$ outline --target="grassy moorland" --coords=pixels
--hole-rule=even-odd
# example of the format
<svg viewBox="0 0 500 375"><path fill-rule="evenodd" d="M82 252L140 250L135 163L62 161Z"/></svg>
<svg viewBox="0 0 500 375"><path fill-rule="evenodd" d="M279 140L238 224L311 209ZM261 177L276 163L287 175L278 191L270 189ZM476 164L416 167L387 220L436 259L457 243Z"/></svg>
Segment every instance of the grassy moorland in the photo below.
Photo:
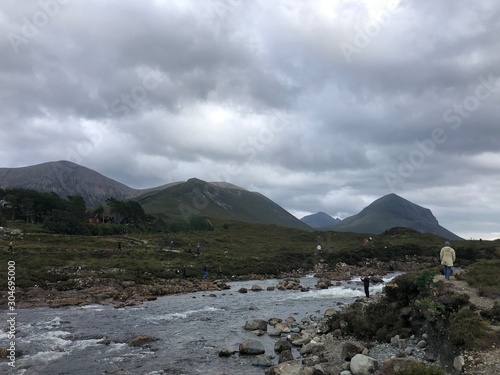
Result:
<svg viewBox="0 0 500 375"><path fill-rule="evenodd" d="M283 274L297 270L310 271L320 261L331 267L340 262L355 265L374 259L384 262L396 260L404 261L410 257L414 259L436 260L444 240L437 236L396 228L380 235L332 232L311 232L278 226L211 220L215 230L192 233L159 233L153 234L134 232L118 236L92 236L58 235L44 233L40 228L20 223L9 223L10 227L22 229L24 235L20 238L14 238L14 254L7 251L10 238L3 236L0 243L0 257L4 266L0 267L0 288L5 290L7 277L7 260L13 260L16 264L16 284L21 290L35 286L47 288L57 282L59 288L71 289L75 287L76 278L95 277L145 284L157 279L179 278L178 270L186 266L188 277L201 278L203 266L208 265L210 279L215 279L218 269L227 277L245 277L249 275L259 275L263 277L278 277ZM481 259L485 260L498 258L500 244L496 241L461 241L453 243L458 255L459 265L470 265ZM498 288L498 284L490 285L491 281L477 280L478 287ZM201 256L194 256L198 242L201 246ZM174 242L174 252L168 251L170 241ZM363 240L371 236L373 240L364 245ZM318 243L322 248L320 254L315 250ZM191 243L192 253L187 252ZM120 242L122 250L117 250Z"/></svg>

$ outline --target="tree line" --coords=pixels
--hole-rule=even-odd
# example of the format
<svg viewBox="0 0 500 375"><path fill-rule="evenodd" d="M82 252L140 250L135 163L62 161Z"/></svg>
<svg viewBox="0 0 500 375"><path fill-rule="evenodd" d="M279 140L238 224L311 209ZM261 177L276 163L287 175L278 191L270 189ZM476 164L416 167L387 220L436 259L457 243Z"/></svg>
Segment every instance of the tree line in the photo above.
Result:
<svg viewBox="0 0 500 375"><path fill-rule="evenodd" d="M129 200L120 201L110 197L105 203L93 208L87 208L84 200L80 195L70 196L64 198L53 192L40 192L35 190L16 188L10 189L0 189L0 226L6 226L9 221L22 221L28 224L39 225L48 232L62 234L104 235L111 234L120 234L127 231L170 232L214 230L208 219L194 216L187 221L175 220L157 217L147 214L139 203ZM91 217L98 218L97 223L89 223Z"/></svg>

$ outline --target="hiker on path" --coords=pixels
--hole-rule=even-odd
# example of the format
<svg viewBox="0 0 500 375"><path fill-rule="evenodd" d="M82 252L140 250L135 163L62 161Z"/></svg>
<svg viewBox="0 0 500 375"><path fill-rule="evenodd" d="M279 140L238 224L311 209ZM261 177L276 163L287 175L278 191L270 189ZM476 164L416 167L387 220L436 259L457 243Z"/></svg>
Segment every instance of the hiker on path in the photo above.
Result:
<svg viewBox="0 0 500 375"><path fill-rule="evenodd" d="M174 244L173 239L170 243L170 251L172 251L174 246Z"/></svg>
<svg viewBox="0 0 500 375"><path fill-rule="evenodd" d="M368 275L363 278L361 278L361 281L363 281L364 289L365 294L367 298L370 298L369 293L369 287L370 279Z"/></svg>
<svg viewBox="0 0 500 375"><path fill-rule="evenodd" d="M445 245L441 250L440 253L440 257L441 263L444 267L444 275L446 280L449 280L451 276L452 270L453 265L456 259L456 257L455 250L451 247L449 242L447 241L446 240Z"/></svg>

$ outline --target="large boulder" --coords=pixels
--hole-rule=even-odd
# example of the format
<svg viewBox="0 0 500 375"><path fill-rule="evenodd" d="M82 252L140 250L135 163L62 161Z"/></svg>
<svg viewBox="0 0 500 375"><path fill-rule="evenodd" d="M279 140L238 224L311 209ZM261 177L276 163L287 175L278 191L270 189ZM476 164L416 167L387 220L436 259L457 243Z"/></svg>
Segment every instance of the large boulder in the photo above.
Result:
<svg viewBox="0 0 500 375"><path fill-rule="evenodd" d="M267 321L260 319L253 319L245 322L245 324L244 329L253 331L258 330L267 331Z"/></svg>
<svg viewBox="0 0 500 375"><path fill-rule="evenodd" d="M239 350L240 354L245 355L256 355L263 354L265 353L265 349L263 345L260 341L252 339L248 339L239 344Z"/></svg>
<svg viewBox="0 0 500 375"><path fill-rule="evenodd" d="M330 279L321 279L315 284L316 288L321 289L328 289L332 284Z"/></svg>
<svg viewBox="0 0 500 375"><path fill-rule="evenodd" d="M378 361L371 357L361 354L357 354L351 359L350 366L351 372L355 375L371 375L374 371L378 369Z"/></svg>
<svg viewBox="0 0 500 375"><path fill-rule="evenodd" d="M275 287L279 290L299 290L303 287L300 284L300 280L296 278L286 278L284 279L279 281L278 285Z"/></svg>
<svg viewBox="0 0 500 375"><path fill-rule="evenodd" d="M252 284L251 290L255 292L262 291L262 287L260 285L254 284L253 286Z"/></svg>

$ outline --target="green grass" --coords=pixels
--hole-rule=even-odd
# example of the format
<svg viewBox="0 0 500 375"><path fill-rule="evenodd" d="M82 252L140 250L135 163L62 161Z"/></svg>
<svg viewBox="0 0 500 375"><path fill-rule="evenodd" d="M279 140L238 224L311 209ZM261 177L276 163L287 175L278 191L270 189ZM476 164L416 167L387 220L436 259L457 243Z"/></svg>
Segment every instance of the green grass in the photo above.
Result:
<svg viewBox="0 0 500 375"><path fill-rule="evenodd" d="M376 259L382 261L405 260L407 255L427 262L432 258L437 258L443 239L433 235L416 233L381 235L333 232L313 232L273 225L253 224L227 220L211 219L215 230L195 233L169 233L165 234L131 233L128 238L123 236L87 236L53 235L40 232L40 228L22 224L21 228L25 233L22 240L14 239L15 254L11 255L7 250L9 237L0 238L0 265L6 265L8 260L16 261L16 283L19 288L26 288L36 285L43 287L58 284L71 285L73 279L88 275L101 278L112 278L146 284L155 278L166 279L179 277L176 271L187 266L188 277L201 277L204 264L208 265L210 278L215 278L219 266L226 277L241 277L252 274L275 278L282 273L301 269L308 271L321 260L332 267L339 262L355 265L366 260ZM202 256L196 257L186 252L189 242L194 253L197 242L201 244ZM7 266L0 266L0 287L5 288L7 277ZM172 239L178 253L165 251ZM363 245L363 239L370 236L374 239L367 244ZM323 250L318 254L315 247L319 242ZM122 252L117 252L117 244L122 241ZM7 225L15 228L21 226L18 222ZM494 246L484 240L481 246ZM225 251L229 253L228 257L223 256Z"/></svg>
<svg viewBox="0 0 500 375"><path fill-rule="evenodd" d="M492 298L500 298L500 277L498 277L500 270L500 259L494 259L492 260L480 260L470 265L464 272L457 276L479 290L480 295Z"/></svg>

